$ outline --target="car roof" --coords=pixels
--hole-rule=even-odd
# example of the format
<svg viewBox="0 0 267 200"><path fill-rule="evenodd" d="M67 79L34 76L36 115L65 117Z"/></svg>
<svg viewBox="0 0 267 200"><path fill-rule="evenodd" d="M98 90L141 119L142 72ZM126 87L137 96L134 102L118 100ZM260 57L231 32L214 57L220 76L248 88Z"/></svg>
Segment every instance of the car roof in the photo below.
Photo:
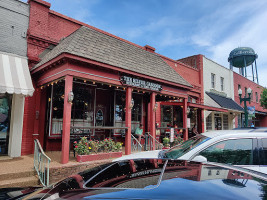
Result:
<svg viewBox="0 0 267 200"><path fill-rule="evenodd" d="M219 130L202 133L202 135L206 136L207 137L212 138L220 136L225 137L229 136L242 137L247 137L251 136L256 137L267 137L267 127L265 131L265 129L242 129L224 130Z"/></svg>

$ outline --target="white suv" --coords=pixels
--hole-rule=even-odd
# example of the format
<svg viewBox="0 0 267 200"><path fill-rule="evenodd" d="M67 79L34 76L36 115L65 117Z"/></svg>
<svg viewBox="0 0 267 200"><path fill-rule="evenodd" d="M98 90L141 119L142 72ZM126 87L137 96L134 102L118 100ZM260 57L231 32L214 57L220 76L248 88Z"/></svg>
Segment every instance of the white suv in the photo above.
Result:
<svg viewBox="0 0 267 200"><path fill-rule="evenodd" d="M267 174L267 129L250 129L248 130L235 130L215 131L203 133L188 140L166 151L153 151L143 152L135 154L124 156L116 160L116 161L120 160L138 158L166 158L188 160L204 162L211 162L228 164L246 168L261 172Z"/></svg>

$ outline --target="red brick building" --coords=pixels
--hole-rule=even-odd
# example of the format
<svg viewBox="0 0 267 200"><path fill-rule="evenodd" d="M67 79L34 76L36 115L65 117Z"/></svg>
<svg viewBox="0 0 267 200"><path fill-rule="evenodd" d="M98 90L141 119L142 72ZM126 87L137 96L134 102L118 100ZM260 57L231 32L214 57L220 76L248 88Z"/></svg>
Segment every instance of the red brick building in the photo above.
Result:
<svg viewBox="0 0 267 200"><path fill-rule="evenodd" d="M177 102L180 106L180 115L185 119L187 115L187 106L188 96L192 91L199 99L201 95L200 88L196 93L193 86L175 71L162 57L155 53L153 48L149 46L142 47L98 29L50 10L50 4L41 0L30 0L30 19L28 33L28 51L29 65L36 90L33 97L26 99L25 108L22 147L22 154L29 154L33 152L33 139L38 138L45 150L62 150L62 163L67 163L69 154L70 135L77 133L99 139L110 137L121 136L124 128L126 131L125 138L126 154L130 153L131 134L141 123L145 126L144 130L149 132L155 138L156 126L156 111L161 112L157 109L156 102ZM185 120L181 120L185 131L184 138L188 137ZM91 127L86 129L81 127Z"/></svg>
<svg viewBox="0 0 267 200"><path fill-rule="evenodd" d="M240 104L239 95L238 96L238 91L240 88L243 92L242 96L243 98L245 94L247 89L250 88L252 89L251 97L251 101L249 105L247 102L247 106L255 106L255 117L249 119L248 125L250 126L252 123L257 127L267 127L267 109L264 109L260 104L260 96L262 92L263 88L263 87L254 82L239 74L235 72L233 73L234 83L234 93L235 101L243 107L245 103ZM241 116L243 117L239 116L238 120L236 120L236 126L241 126L241 123L244 123L244 115Z"/></svg>
<svg viewBox="0 0 267 200"><path fill-rule="evenodd" d="M69 146L73 135L83 135L95 139L102 139L108 137L113 137L124 142L126 155L131 152L131 140L132 134L139 125L143 123L145 132L149 132L156 139L156 133L164 132L165 129L178 126L178 129L183 130L183 138L188 139L188 119L198 125L198 131L203 132L203 109L215 110L215 108L203 105L203 80L201 60L201 54L195 57L196 66L191 66L185 63L171 59L156 53L154 48L147 45L143 47L81 22L50 10L50 3L40 0L29 0L30 12L28 34L27 32L29 66L31 73L35 90L34 96L26 99L25 104L22 150L23 155L33 153L33 140L37 138L45 150L62 150L62 163L68 162L69 154Z"/></svg>

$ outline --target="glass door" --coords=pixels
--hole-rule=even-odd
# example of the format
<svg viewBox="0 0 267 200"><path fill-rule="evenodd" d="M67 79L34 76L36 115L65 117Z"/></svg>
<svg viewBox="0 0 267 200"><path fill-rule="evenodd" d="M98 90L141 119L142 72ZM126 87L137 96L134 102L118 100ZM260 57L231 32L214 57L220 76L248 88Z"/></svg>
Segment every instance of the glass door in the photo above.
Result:
<svg viewBox="0 0 267 200"><path fill-rule="evenodd" d="M8 151L9 135L10 118L11 100L11 96L4 94L0 94L0 155L7 155Z"/></svg>

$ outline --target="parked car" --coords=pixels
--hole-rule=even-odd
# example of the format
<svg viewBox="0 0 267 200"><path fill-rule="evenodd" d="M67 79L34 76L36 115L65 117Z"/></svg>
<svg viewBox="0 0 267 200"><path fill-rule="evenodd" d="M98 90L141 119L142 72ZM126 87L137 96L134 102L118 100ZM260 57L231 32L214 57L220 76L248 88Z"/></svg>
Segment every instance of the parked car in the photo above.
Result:
<svg viewBox="0 0 267 200"><path fill-rule="evenodd" d="M49 200L60 199L147 199L162 199L166 200L171 199L226 199L265 199L267 196L267 176L260 173L253 173L244 169L238 169L237 167L213 165L179 160L163 159L138 159L136 160L127 160L119 162L114 162L93 168L69 177L66 179L47 188L16 188L0 189L0 198L5 199L45 199Z"/></svg>
<svg viewBox="0 0 267 200"><path fill-rule="evenodd" d="M121 157L122 158L115 159L115 161L126 159L143 158L168 158L175 159L190 160L204 162L224 163L225 164L237 165L240 167L246 168L261 172L267 174L267 129L251 129L233 130L215 131L203 133L188 140L168 150L159 151L159 150L154 151L142 152Z"/></svg>

